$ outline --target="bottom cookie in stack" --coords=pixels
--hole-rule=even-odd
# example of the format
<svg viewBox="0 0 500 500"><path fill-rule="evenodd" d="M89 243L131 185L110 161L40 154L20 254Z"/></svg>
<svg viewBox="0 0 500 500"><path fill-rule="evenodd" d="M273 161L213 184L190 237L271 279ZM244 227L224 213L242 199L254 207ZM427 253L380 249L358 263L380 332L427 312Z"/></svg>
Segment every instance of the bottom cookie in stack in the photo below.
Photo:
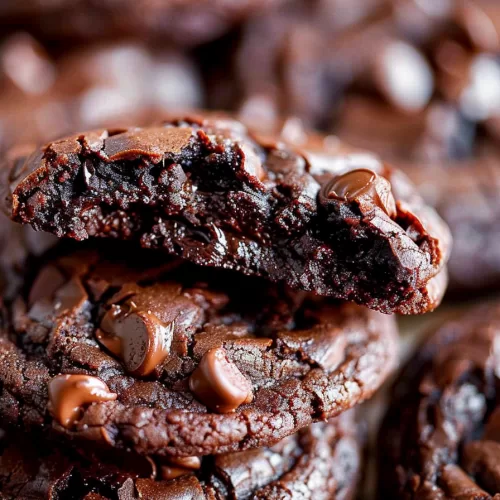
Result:
<svg viewBox="0 0 500 500"><path fill-rule="evenodd" d="M402 372L393 389L392 399L380 433L379 449L380 453L379 498L480 500L500 498L500 350L500 302L478 306L464 316L445 323L426 340Z"/></svg>
<svg viewBox="0 0 500 500"><path fill-rule="evenodd" d="M1 499L71 499L75 500L184 499L244 499L249 498L274 499L294 498L337 499L350 499L354 497L360 471L362 436L353 409L334 419L314 424L288 437L271 447L213 456L172 459L143 457L127 453L98 455L81 450L69 450L44 441L39 435L19 435L6 430L1 441L0 474Z"/></svg>

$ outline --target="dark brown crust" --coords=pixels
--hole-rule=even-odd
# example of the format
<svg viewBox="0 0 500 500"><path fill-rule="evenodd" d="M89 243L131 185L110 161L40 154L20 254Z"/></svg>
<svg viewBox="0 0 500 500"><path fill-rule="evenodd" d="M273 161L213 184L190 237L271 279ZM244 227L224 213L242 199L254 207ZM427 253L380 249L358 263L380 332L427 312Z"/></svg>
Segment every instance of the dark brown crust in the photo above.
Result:
<svg viewBox="0 0 500 500"><path fill-rule="evenodd" d="M14 433L3 438L0 460L0 489L4 500L22 498L55 500L56 498L118 500L129 498L146 498L150 500L162 500L168 498L245 499L249 498L273 500L305 495L348 500L354 497L360 471L362 435L357 426L352 412L347 412L338 418L327 422L314 424L283 440L272 447L206 458L202 462L200 469L171 480L162 479L161 470L162 461L142 458L129 453L107 456L91 454L87 451L76 452L45 442L35 435L29 441Z"/></svg>
<svg viewBox="0 0 500 500"><path fill-rule="evenodd" d="M32 302L27 309L22 299L13 306L13 336L2 335L0 354L0 411L3 421L29 429L44 426L68 438L96 441L104 446L135 450L142 454L181 455L200 455L244 450L271 444L315 421L335 416L371 396L393 369L397 351L397 338L394 318L350 304L340 306L283 290L254 279L172 262L169 269L153 266L151 253L133 256L124 265L117 262L126 250L122 244L104 257L92 252L54 260L52 275L60 273L82 293L61 308L64 299L60 293L57 300L46 287L34 287L31 292ZM134 303L141 303L163 321L168 316L175 324L169 357L149 379L141 379L126 373L120 361L106 352L94 338L104 308L119 291L132 290ZM234 413L219 414L212 412L194 398L188 387L188 379L206 350L223 345L229 358L252 384L253 402L241 405ZM47 412L47 383L59 373L81 373L100 377L118 397L117 401L93 404L85 409L73 428L63 428ZM146 271L137 269L138 262L149 263ZM35 299L42 289L49 295ZM200 282L207 282L211 288L206 289Z"/></svg>
<svg viewBox="0 0 500 500"><path fill-rule="evenodd" d="M442 272L448 258L450 242L448 229L436 213L422 202L407 179L399 172L384 165L374 157L354 153L334 142L334 138L311 137L306 144L288 146L278 138L260 138L250 133L238 122L225 118L191 118L184 121L172 121L160 127L85 133L49 144L12 168L9 180L3 181L10 186L9 206L14 220L57 234L82 239L94 236L141 240L143 246L162 249L202 265L228 268L285 282L290 286L359 303L380 311L413 314L429 311L438 305L444 290L445 277ZM369 168L390 180L397 205L397 216L392 218L374 204L329 199L321 190L335 176L356 168Z"/></svg>
<svg viewBox="0 0 500 500"><path fill-rule="evenodd" d="M401 373L394 387L390 407L379 435L379 498L430 499L440 498L487 499L496 498L500 490L500 478L498 467L500 448L499 374L498 369L498 333L500 326L500 303L478 306L466 315L446 322L426 340Z"/></svg>

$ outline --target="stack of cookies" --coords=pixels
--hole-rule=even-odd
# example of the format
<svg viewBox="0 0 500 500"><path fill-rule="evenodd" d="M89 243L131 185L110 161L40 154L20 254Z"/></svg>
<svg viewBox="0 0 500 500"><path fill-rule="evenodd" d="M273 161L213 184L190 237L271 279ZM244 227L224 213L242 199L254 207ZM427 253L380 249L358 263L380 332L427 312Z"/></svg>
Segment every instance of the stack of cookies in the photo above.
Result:
<svg viewBox="0 0 500 500"><path fill-rule="evenodd" d="M422 201L407 178L375 156L349 148L333 136L291 133L289 123L276 131L250 129L230 116L190 114L145 127L103 129L79 133L34 149L7 154L1 171L4 206L14 222L55 235L60 241L16 271L18 280L5 297L1 318L0 357L0 413L3 431L0 482L2 498L102 499L231 498L353 498L360 480L363 433L355 407L378 389L397 364L397 330L393 313L418 314L435 309L444 294L450 243L449 231L437 214Z"/></svg>

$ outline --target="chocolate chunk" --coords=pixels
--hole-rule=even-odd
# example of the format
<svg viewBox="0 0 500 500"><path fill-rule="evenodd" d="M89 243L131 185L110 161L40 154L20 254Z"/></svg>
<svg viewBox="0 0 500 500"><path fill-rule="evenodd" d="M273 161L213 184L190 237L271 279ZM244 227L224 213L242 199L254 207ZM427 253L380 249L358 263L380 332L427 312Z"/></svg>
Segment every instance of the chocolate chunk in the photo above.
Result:
<svg viewBox="0 0 500 500"><path fill-rule="evenodd" d="M198 457L270 445L313 422L338 415L370 396L388 376L396 360L397 340L395 318L357 306L316 297L240 273L196 266L186 261L166 261L163 254L140 249L132 243L106 243L78 244L79 251L72 251L63 243L40 263L42 276L61 275L77 289L91 290L90 284L99 280L104 293L89 293L83 306L59 310L57 300L45 302L44 316L27 315L27 298L38 295L40 279L29 280L0 322L0 413L1 420L32 433L43 426L61 437L87 444L90 448L132 450L142 455L163 455L156 468L168 467L163 473L177 475L195 469L197 458L171 461L171 457ZM29 291L32 284L37 294Z"/></svg>
<svg viewBox="0 0 500 500"><path fill-rule="evenodd" d="M321 194L323 199L334 199L350 203L354 201L360 205L374 205L381 209L388 215L393 218L397 216L396 206L389 182L372 171L365 169L359 169L344 174L333 179L323 187Z"/></svg>
<svg viewBox="0 0 500 500"><path fill-rule="evenodd" d="M209 116L176 119L159 126L82 134L53 142L29 158L15 181L9 187L8 207L14 220L55 234L81 240L93 237L139 241L143 247L160 249L200 265L238 270L319 294L357 302L384 312L421 313L435 308L443 291L431 295L428 285L443 270L448 258L450 240L447 228L435 213L424 205L407 179L372 155L356 153L331 136L304 135L301 144L287 144L281 137L263 138L233 119ZM355 195L358 210L331 210L323 204L339 174L343 179L368 184ZM376 174L371 181L348 173L366 166Z"/></svg>
<svg viewBox="0 0 500 500"><path fill-rule="evenodd" d="M232 361L228 359L226 351L222 348L213 348L206 352L203 357L198 366L189 379L189 385L191 390L197 398L213 410L222 413L232 412L241 405L249 403L253 400L252 387L251 381L247 380Z"/></svg>
<svg viewBox="0 0 500 500"><path fill-rule="evenodd" d="M175 128L155 128L134 130L115 135L106 140L103 154L111 161L127 159L133 159L142 156L147 156L158 161L167 154L177 154L181 153L183 149L189 146L190 139L193 133L192 129L188 128Z"/></svg>
<svg viewBox="0 0 500 500"><path fill-rule="evenodd" d="M81 284L79 280L71 280L56 291L54 299L54 308L57 313L60 314L71 309L82 307L88 297L86 291Z"/></svg>
<svg viewBox="0 0 500 500"><path fill-rule="evenodd" d="M30 291L30 294L28 300L29 305L32 306L39 301L47 299L53 299L54 296L57 290L61 288L67 281L65 277L60 270L53 266L47 266L39 273Z"/></svg>
<svg viewBox="0 0 500 500"><path fill-rule="evenodd" d="M113 306L106 314L101 322L100 328L96 333L97 340L116 356L122 360L128 372L143 376L148 375L167 359L172 338L173 326L164 324L154 315L144 311L136 311L126 306ZM132 307L134 302L129 302Z"/></svg>
<svg viewBox="0 0 500 500"><path fill-rule="evenodd" d="M57 421L65 427L69 428L76 422L81 415L84 406L97 402L113 401L117 399L117 394L111 392L105 383L98 378L86 375L59 375L50 380L48 387L49 397L49 410Z"/></svg>
<svg viewBox="0 0 500 500"><path fill-rule="evenodd" d="M58 316L73 309L81 309L84 305L88 297L86 291L78 279L71 279L68 281L60 270L49 266L42 271L38 276L30 292L28 303L30 305L29 314L30 318L42 320L47 318L52 315Z"/></svg>
<svg viewBox="0 0 500 500"><path fill-rule="evenodd" d="M165 480L170 480L193 472L200 469L201 465L201 460L197 457L183 457L179 458L172 458L168 459L168 464L160 466L160 470L161 478Z"/></svg>

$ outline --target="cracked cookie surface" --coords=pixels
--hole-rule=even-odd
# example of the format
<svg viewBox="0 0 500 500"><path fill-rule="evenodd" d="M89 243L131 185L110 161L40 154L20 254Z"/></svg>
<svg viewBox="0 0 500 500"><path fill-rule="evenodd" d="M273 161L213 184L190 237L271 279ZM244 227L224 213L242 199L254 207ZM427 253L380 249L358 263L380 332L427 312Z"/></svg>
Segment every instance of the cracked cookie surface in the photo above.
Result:
<svg viewBox="0 0 500 500"><path fill-rule="evenodd" d="M4 422L28 429L44 427L62 438L97 442L106 447L134 450L142 454L189 456L239 451L272 444L313 422L337 415L372 395L391 371L397 354L395 318L354 305L337 303L227 271L213 270L174 260L166 261L163 256L145 249L135 255L124 242L105 249L65 253L44 265L24 296L17 299L11 308L11 328L4 328L0 346L0 413Z"/></svg>
<svg viewBox="0 0 500 500"><path fill-rule="evenodd" d="M157 127L98 131L78 135L51 143L29 157L11 162L9 178L3 180L9 212L14 220L48 232L81 240L94 237L137 240L144 247L161 249L201 265L226 268L283 282L292 287L355 302L383 312L420 313L434 309L440 302L446 284L445 265L448 258L450 242L448 229L434 211L423 203L406 177L368 154L353 153L330 137L311 137L301 146L285 144L280 138L259 137L234 119L209 117L172 121Z"/></svg>
<svg viewBox="0 0 500 500"><path fill-rule="evenodd" d="M379 488L380 498L428 499L433 498L496 499L500 493L500 477L498 467L500 452L499 362L498 349L500 318L500 304L496 302L478 307L465 315L445 323L426 340L400 375L394 387L389 409L379 435Z"/></svg>
<svg viewBox="0 0 500 500"><path fill-rule="evenodd" d="M20 438L24 446L19 447L19 436L7 434L3 440L0 458L0 487L5 499L24 498L71 498L75 500L126 500L138 498L157 500L168 498L231 499L264 498L269 500L287 498L350 499L354 497L360 472L362 438L351 410L336 419L312 425L270 447L201 458L192 457L174 462L163 459L149 459L128 453L101 455L84 451L79 452L56 448L51 444L35 438L30 443Z"/></svg>

